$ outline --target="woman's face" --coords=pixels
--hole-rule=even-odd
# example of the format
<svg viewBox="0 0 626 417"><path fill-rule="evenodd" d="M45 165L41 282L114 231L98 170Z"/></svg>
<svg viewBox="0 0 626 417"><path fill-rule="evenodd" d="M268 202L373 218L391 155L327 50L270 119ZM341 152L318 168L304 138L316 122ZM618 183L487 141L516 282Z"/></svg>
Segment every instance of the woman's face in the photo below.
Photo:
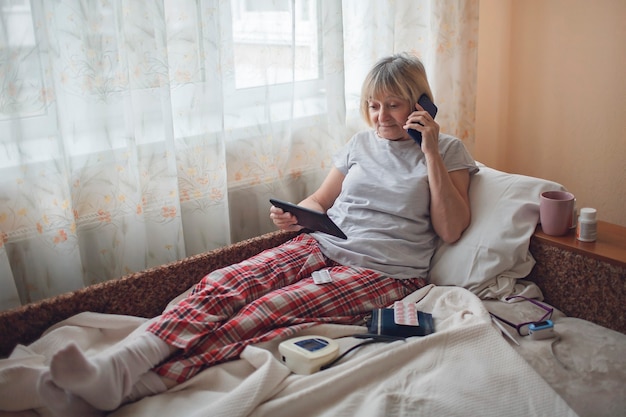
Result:
<svg viewBox="0 0 626 417"><path fill-rule="evenodd" d="M371 123L379 137L390 140L407 140L411 138L403 127L406 124L408 117L415 109L411 108L407 100L392 94L386 94L382 97L372 98L368 99L368 112Z"/></svg>

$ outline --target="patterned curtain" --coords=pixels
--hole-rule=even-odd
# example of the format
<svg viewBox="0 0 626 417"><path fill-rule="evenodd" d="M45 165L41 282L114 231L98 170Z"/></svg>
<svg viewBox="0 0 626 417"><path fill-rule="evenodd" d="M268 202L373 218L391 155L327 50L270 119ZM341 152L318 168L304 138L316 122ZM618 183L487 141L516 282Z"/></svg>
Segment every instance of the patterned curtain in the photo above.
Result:
<svg viewBox="0 0 626 417"><path fill-rule="evenodd" d="M268 214L270 196L297 202L316 189L328 170L332 154L365 124L358 117L359 86L369 68L379 57L406 50L424 59L437 102L442 130L462 138L471 150L473 136L478 14L478 0L413 1L225 0L13 0L0 2L0 311L179 259L273 230Z"/></svg>

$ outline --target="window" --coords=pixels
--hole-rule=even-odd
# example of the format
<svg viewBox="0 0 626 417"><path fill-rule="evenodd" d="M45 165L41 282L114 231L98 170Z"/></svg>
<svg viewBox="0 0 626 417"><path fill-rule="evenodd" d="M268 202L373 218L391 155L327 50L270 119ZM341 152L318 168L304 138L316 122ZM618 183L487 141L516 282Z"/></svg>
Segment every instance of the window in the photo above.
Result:
<svg viewBox="0 0 626 417"><path fill-rule="evenodd" d="M186 120L200 120L205 125L232 130L285 119L306 117L320 112L325 106L320 99L324 87L322 71L320 4L318 0L234 0L230 2L219 2L220 7L216 9L194 1L166 0L165 5L168 33L169 74L175 87L171 90L175 114L185 114ZM198 96L198 82L206 84L206 90L214 95L202 104L202 112L191 113ZM196 128L188 128L187 132L202 133ZM233 132L232 138L248 134ZM197 54L190 54L190 42ZM293 97L299 100L293 109ZM215 76L215 68L219 68L219 76ZM182 83L178 79L177 74L181 75Z"/></svg>
<svg viewBox="0 0 626 417"><path fill-rule="evenodd" d="M321 26L319 16L319 3L315 0L235 0L231 2L232 48L225 49L232 51L233 73L224 74L225 97L233 97L233 101L236 105L267 100L269 94L272 100L290 100L294 94L298 97L316 97L323 88L321 44Z"/></svg>
<svg viewBox="0 0 626 417"><path fill-rule="evenodd" d="M0 85L0 119L5 119L16 113L25 116L41 113L43 107L41 97L43 90L42 72L35 40L35 31L29 3L25 0L12 0L0 5L2 13L0 21L0 72L2 81Z"/></svg>
<svg viewBox="0 0 626 417"><path fill-rule="evenodd" d="M99 3L97 8L75 9L62 2L40 3L26 0L11 0L0 2L0 130L0 142L6 142L5 152L0 153L0 167L58 157L64 151L57 148L59 131L67 145L65 150L72 156L89 154L101 147L124 147L128 136L133 135L139 145L160 141L167 129L163 127L162 89L169 80L169 97L175 120L175 135L197 136L215 130L239 128L292 118L305 118L324 110L319 0L239 0L212 3L193 0L165 0L161 11L157 4L144 11L146 4L130 2L120 9L120 3ZM132 112L124 106L131 104L139 110ZM161 15L166 20L162 23L153 18ZM293 106L292 97L298 97L297 105ZM50 37L47 28L58 34ZM215 77L217 65L222 72Z"/></svg>
<svg viewBox="0 0 626 417"><path fill-rule="evenodd" d="M320 77L319 31L317 15L317 2L313 0L278 1L262 0L236 0L231 3L235 84L236 89L279 84L294 81L316 80Z"/></svg>

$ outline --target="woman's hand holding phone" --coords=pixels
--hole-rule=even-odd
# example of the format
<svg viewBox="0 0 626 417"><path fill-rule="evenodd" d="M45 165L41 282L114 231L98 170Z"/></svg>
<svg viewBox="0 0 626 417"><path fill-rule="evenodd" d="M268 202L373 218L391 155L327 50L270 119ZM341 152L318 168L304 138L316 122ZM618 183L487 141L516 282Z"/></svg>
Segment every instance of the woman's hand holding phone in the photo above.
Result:
<svg viewBox="0 0 626 417"><path fill-rule="evenodd" d="M433 122L438 110L437 106L430 100L430 98L426 94L422 94L418 100L416 108L418 111L426 111L431 117ZM408 128L408 133L421 147L422 143L422 132L414 128ZM423 127L426 127L425 122L425 115L417 115L418 120L411 120L414 119L413 115L417 112L413 112L409 117L409 119L407 122L407 126L412 123L417 124Z"/></svg>

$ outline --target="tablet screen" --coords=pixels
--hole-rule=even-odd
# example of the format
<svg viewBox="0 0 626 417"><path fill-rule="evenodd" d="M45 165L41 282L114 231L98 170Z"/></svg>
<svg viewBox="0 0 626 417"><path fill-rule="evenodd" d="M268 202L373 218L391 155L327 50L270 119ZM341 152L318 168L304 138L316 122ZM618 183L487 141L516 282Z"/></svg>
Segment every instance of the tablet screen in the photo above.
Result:
<svg viewBox="0 0 626 417"><path fill-rule="evenodd" d="M283 211L292 213L298 220L298 224L303 227L312 230L326 233L343 239L347 239L347 237L335 223L324 213L313 210L288 202L275 199L270 199L270 203L276 207L281 208Z"/></svg>

